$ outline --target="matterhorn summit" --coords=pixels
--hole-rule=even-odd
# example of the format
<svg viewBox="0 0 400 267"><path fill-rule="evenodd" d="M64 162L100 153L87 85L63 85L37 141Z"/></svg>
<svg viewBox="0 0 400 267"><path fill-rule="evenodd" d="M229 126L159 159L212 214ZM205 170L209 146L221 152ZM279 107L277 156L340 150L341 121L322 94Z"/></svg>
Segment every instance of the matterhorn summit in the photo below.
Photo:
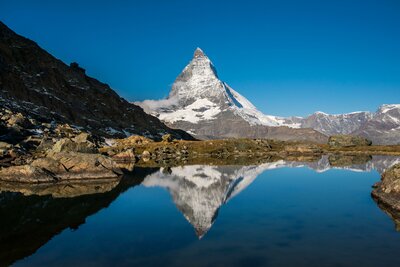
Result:
<svg viewBox="0 0 400 267"><path fill-rule="evenodd" d="M219 138L224 137L267 137L288 140L292 139L301 140L307 140L321 142L325 141L325 136L311 129L297 129L286 127L281 128L276 126L288 126L295 127L295 124L286 124L286 119L274 116L265 115L256 108L251 102L234 90L226 83L220 80L215 67L211 61L201 49L197 48L194 53L193 58L178 76L173 84L168 98L156 101L148 100L138 103L147 112L157 117L171 127L183 129L196 136L201 137Z"/></svg>
<svg viewBox="0 0 400 267"><path fill-rule="evenodd" d="M279 118L271 116L265 116L259 111L245 98L235 91L224 82L219 79L217 72L213 64L203 51L198 47L194 53L193 58L176 79L172 87L168 100L176 104L172 106L167 110L163 109L164 112L160 111L159 118L167 122L172 123L179 121L185 121L189 123L196 123L200 121L215 120L220 113L230 111L243 118L251 124L277 126L283 123Z"/></svg>
<svg viewBox="0 0 400 267"><path fill-rule="evenodd" d="M176 79L167 98L160 100L147 100L135 103L139 105L148 113L157 117L170 127L184 130L198 138L227 138L232 137L255 138L269 138L281 140L290 140L309 141L321 143L325 143L329 135L342 134L351 134L364 136L372 140L374 144L400 144L400 105L396 104L388 105L382 105L375 113L364 111L333 115L322 112L316 112L304 118L300 117L281 117L263 114L250 101L233 89L225 82L220 79L214 65L202 49L196 48L192 58Z"/></svg>

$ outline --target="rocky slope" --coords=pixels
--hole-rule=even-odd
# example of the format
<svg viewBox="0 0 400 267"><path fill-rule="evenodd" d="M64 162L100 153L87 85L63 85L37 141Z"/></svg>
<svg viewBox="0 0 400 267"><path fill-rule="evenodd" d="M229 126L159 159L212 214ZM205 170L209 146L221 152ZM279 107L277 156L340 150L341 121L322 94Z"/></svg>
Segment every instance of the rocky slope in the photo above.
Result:
<svg viewBox="0 0 400 267"><path fill-rule="evenodd" d="M195 52L193 58L174 82L172 89L168 98L160 101L154 101L148 100L137 104L143 107L145 111L156 116L170 126L174 128L183 129L199 137L213 138L230 137L269 138L284 140L300 140L318 142L322 143L327 141L326 136L312 129L298 129L286 126L285 119L273 116L265 115L256 109L248 100L219 79L215 67L207 56L198 48Z"/></svg>
<svg viewBox="0 0 400 267"><path fill-rule="evenodd" d="M305 118L295 118L294 122L300 127L312 128L327 135L345 134L358 135L365 137L372 140L373 144L377 144L381 145L386 144L400 144L400 104L386 104L381 106L380 106L376 112L356 112L345 114L340 114L334 115L321 112L317 112Z"/></svg>
<svg viewBox="0 0 400 267"><path fill-rule="evenodd" d="M352 133L354 134L361 135L366 137L371 140L376 144L400 144L400 104L394 105L382 105L373 115L370 119L359 128Z"/></svg>
<svg viewBox="0 0 400 267"><path fill-rule="evenodd" d="M397 231L400 231L400 163L395 165L388 169L382 174L381 181L374 185L374 189L371 194L381 209L384 210L387 215L392 218L395 223Z"/></svg>
<svg viewBox="0 0 400 267"><path fill-rule="evenodd" d="M0 106L11 110L20 112L24 115L44 122L65 123L82 127L89 131L105 136L114 136L125 137L126 135L137 134L145 135L156 139L167 133L171 133L175 138L191 139L191 136L180 130L173 130L167 127L156 118L147 114L139 107L128 102L119 96L107 85L86 75L85 70L76 63L72 63L68 66L45 51L34 42L15 33L0 21Z"/></svg>
<svg viewBox="0 0 400 267"><path fill-rule="evenodd" d="M400 140L400 105L382 105L376 113L366 112L356 112L345 114L332 115L321 112L317 112L307 117L288 117L288 118L266 115L261 112L248 100L219 79L215 67L199 47L195 52L193 58L176 79L167 99L157 101L147 100L137 104L143 107L145 111L156 116L170 126L176 128L183 129L199 137L214 138L227 137L274 138L282 140L305 140L319 142L327 141L325 136L341 134L361 135L372 140L374 144L398 144Z"/></svg>
<svg viewBox="0 0 400 267"><path fill-rule="evenodd" d="M346 134L350 134L358 129L369 120L373 117L373 114L369 112L356 112L345 114L340 114L336 115L328 114L321 112L315 112L315 113L307 117L299 119L297 122L300 127L312 128L323 133L327 135Z"/></svg>

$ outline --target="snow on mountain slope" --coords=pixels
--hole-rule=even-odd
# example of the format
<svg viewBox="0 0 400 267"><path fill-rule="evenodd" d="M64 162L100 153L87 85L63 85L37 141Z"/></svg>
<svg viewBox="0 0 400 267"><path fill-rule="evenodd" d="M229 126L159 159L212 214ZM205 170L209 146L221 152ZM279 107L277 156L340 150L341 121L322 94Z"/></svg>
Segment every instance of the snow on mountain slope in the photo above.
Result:
<svg viewBox="0 0 400 267"><path fill-rule="evenodd" d="M369 120L351 134L361 135L366 137L373 141L376 144L400 144L400 104L385 104L380 107L373 115Z"/></svg>
<svg viewBox="0 0 400 267"><path fill-rule="evenodd" d="M373 114L369 112L356 112L344 114L340 114L334 115L321 112L315 112L315 113L301 120L300 124L302 128L312 128L317 130L323 133L328 135L343 134L349 134L356 130L373 117Z"/></svg>
<svg viewBox="0 0 400 267"><path fill-rule="evenodd" d="M285 119L273 116L265 115L261 112L248 100L219 79L215 68L211 61L200 48L197 48L192 59L175 81L171 91L167 100L153 101L149 100L137 103L145 110L157 116L162 120L166 122L173 123L179 121L185 121L191 123L197 123L216 119L217 115L224 111L230 111L246 120L251 125L257 125L276 126L285 125Z"/></svg>

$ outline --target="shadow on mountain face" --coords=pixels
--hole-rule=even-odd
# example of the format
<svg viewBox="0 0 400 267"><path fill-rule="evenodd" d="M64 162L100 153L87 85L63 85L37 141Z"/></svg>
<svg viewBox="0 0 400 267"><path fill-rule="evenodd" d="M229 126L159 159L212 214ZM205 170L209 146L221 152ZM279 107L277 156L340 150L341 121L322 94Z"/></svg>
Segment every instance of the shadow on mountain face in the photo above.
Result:
<svg viewBox="0 0 400 267"><path fill-rule="evenodd" d="M117 186L107 192L68 198L54 198L51 196L36 196L38 195L25 196L21 193L12 192L14 193L6 192L0 193L0 266L9 266L18 260L29 256L46 243L53 237L58 234L66 228L77 229L80 225L84 224L87 217L96 213L100 210L107 207L124 192L140 184L144 178L158 170L155 168L136 168L132 174L123 177Z"/></svg>

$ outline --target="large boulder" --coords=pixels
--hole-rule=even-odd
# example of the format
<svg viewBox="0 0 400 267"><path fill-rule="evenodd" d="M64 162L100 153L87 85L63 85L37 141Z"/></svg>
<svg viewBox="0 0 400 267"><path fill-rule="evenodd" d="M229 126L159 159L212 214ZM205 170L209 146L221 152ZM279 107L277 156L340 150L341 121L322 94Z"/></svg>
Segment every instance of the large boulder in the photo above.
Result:
<svg viewBox="0 0 400 267"><path fill-rule="evenodd" d="M333 135L335 136L330 136L328 140L328 145L333 148L348 147L364 146L368 146L373 145L371 141L365 138L360 136L342 135Z"/></svg>
<svg viewBox="0 0 400 267"><path fill-rule="evenodd" d="M66 152L74 152L89 153L93 153L97 152L95 144L94 144L86 139L88 138L83 137L79 135L73 139L65 138L63 138L57 141L49 152L55 153Z"/></svg>
<svg viewBox="0 0 400 267"><path fill-rule="evenodd" d="M56 180L55 176L45 170L29 165L23 165L19 166L13 166L0 169L0 179L5 181L22 182L30 182L34 183L43 182L51 182Z"/></svg>
<svg viewBox="0 0 400 267"><path fill-rule="evenodd" d="M134 146L147 144L153 142L152 140L145 137L136 135L132 135L132 136L122 139L115 139L114 142L115 142L114 146L123 147L134 147Z"/></svg>
<svg viewBox="0 0 400 267"><path fill-rule="evenodd" d="M17 126L26 128L31 126L32 125L28 118L26 118L23 114L19 113L11 113L7 119L7 125L10 127L17 127Z"/></svg>
<svg viewBox="0 0 400 267"><path fill-rule="evenodd" d="M383 173L381 181L379 185L380 189L385 193L395 193L399 194L400 192L400 164L397 164L392 167Z"/></svg>
<svg viewBox="0 0 400 267"><path fill-rule="evenodd" d="M116 165L116 163L109 158L98 154L93 154L73 152L50 153L47 157L37 159L28 165L6 167L0 170L0 179L2 180L20 182L47 182L67 180L95 179L114 178L122 174L121 170Z"/></svg>
<svg viewBox="0 0 400 267"><path fill-rule="evenodd" d="M289 154L318 154L322 153L322 152L321 148L317 145L313 144L294 144L290 145L286 145L284 148L284 152L288 153Z"/></svg>
<svg viewBox="0 0 400 267"><path fill-rule="evenodd" d="M135 153L133 148L128 148L126 150L116 154L112 157L114 160L121 161L135 161Z"/></svg>

